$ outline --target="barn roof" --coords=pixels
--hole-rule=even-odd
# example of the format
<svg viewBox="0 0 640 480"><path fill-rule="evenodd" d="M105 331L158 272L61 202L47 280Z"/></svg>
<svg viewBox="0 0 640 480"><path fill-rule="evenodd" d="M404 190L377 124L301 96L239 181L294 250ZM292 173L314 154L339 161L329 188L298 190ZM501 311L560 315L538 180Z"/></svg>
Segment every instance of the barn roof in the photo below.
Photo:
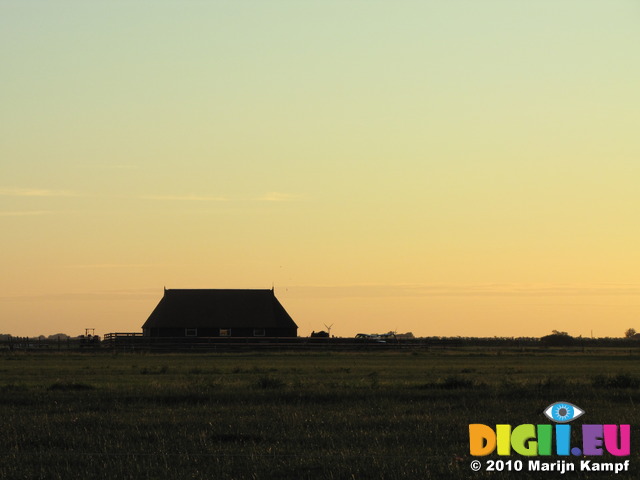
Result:
<svg viewBox="0 0 640 480"><path fill-rule="evenodd" d="M192 327L211 328L297 328L296 324L276 298L273 290L200 289L165 289L164 295L143 326L144 329L151 328Z"/></svg>

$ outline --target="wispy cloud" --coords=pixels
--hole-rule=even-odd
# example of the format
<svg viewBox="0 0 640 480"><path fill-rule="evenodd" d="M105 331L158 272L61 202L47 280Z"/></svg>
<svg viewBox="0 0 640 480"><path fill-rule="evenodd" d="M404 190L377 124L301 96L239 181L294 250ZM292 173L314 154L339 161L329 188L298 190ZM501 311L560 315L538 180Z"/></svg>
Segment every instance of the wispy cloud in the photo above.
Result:
<svg viewBox="0 0 640 480"><path fill-rule="evenodd" d="M39 211L0 211L0 217L10 217L29 216L33 216L48 215L54 212L41 210Z"/></svg>
<svg viewBox="0 0 640 480"><path fill-rule="evenodd" d="M192 194L190 195L143 195L139 197L147 200L178 201L189 201L212 202L224 202L229 200L223 196L197 195Z"/></svg>
<svg viewBox="0 0 640 480"><path fill-rule="evenodd" d="M269 192L264 195L258 199L259 201L270 202L286 202L295 201L300 199L299 195L287 193L277 192Z"/></svg>
<svg viewBox="0 0 640 480"><path fill-rule="evenodd" d="M214 195L190 194L186 195L178 194L152 194L140 195L138 198L146 200L165 201L220 202L229 202L233 201L240 202L256 201L261 202L288 202L300 200L301 196L294 194L278 192L269 192L259 197L247 198L234 198L221 195Z"/></svg>
<svg viewBox="0 0 640 480"><path fill-rule="evenodd" d="M120 264L114 263L105 263L103 264L85 264L67 265L66 268L81 269L112 269L143 268L155 268L178 267L187 266L183 264L160 264L124 263Z"/></svg>
<svg viewBox="0 0 640 480"><path fill-rule="evenodd" d="M289 296L303 298L308 297L312 298L403 297L497 297L503 296L516 297L573 297L596 296L631 296L640 295L640 284L393 284L387 285L379 284L361 285L316 286L312 285L292 286L286 287Z"/></svg>
<svg viewBox="0 0 640 480"><path fill-rule="evenodd" d="M38 189L33 188L0 187L0 196L25 197L78 197L83 195L75 191L64 190Z"/></svg>
<svg viewBox="0 0 640 480"><path fill-rule="evenodd" d="M106 300L110 301L127 300L146 300L159 297L163 294L161 289L153 288L155 289L141 289L117 290L98 292L75 292L53 293L29 294L0 294L0 301L18 302L47 301L87 301Z"/></svg>
<svg viewBox="0 0 640 480"><path fill-rule="evenodd" d="M135 170L139 168L139 165L123 164L101 164L89 165L83 164L82 167L87 168L107 170Z"/></svg>

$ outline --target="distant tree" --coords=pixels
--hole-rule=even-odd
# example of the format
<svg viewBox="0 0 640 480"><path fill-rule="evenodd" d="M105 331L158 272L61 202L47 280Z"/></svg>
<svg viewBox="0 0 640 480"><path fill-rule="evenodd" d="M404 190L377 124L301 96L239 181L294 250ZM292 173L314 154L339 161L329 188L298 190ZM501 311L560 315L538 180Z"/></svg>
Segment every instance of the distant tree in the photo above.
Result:
<svg viewBox="0 0 640 480"><path fill-rule="evenodd" d="M630 328L626 330L624 334L625 338L632 338L637 333L635 329L634 328Z"/></svg>
<svg viewBox="0 0 640 480"><path fill-rule="evenodd" d="M540 340L543 345L552 346L569 346L575 344L575 339L566 332L562 332L555 330L553 330L551 335L543 336Z"/></svg>
<svg viewBox="0 0 640 480"><path fill-rule="evenodd" d="M411 332L407 332L405 333L400 333L396 334L396 338L401 339L414 339L415 337L413 333Z"/></svg>
<svg viewBox="0 0 640 480"><path fill-rule="evenodd" d="M47 337L48 340L65 340L69 338L70 338L69 335L62 333L56 333L58 334L54 334Z"/></svg>

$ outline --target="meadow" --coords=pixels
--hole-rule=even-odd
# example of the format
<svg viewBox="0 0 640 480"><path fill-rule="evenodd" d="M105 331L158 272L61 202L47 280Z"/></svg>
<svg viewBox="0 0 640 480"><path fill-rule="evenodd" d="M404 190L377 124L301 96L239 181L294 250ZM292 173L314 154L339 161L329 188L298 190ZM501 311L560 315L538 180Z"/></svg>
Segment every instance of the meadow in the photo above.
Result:
<svg viewBox="0 0 640 480"><path fill-rule="evenodd" d="M631 470L615 478L636 478L640 470L635 429L640 423L640 355L628 349L506 351L468 348L433 351L215 353L188 354L13 352L0 353L0 478L7 479L389 479L559 478L558 474L522 472L473 472L470 468L468 429L469 423L506 424L550 423L542 413L549 404L560 400L574 403L587 412L577 423L632 424ZM612 478L611 472L569 472L564 478ZM602 460L619 460L607 454Z"/></svg>

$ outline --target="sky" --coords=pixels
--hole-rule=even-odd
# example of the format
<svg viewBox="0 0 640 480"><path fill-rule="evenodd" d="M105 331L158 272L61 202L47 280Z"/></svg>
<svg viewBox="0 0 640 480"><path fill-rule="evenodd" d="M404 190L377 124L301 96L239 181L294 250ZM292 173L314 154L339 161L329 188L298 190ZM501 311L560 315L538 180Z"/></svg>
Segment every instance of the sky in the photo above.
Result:
<svg viewBox="0 0 640 480"><path fill-rule="evenodd" d="M332 326L331 334L411 332L418 336L543 336L556 329L578 336L622 336L627 327L640 329L640 88L640 4L635 0L269 1L49 1L0 0L0 333L19 335L83 334L86 327L99 333L138 331L167 288L271 288L299 326L299 336Z"/></svg>

